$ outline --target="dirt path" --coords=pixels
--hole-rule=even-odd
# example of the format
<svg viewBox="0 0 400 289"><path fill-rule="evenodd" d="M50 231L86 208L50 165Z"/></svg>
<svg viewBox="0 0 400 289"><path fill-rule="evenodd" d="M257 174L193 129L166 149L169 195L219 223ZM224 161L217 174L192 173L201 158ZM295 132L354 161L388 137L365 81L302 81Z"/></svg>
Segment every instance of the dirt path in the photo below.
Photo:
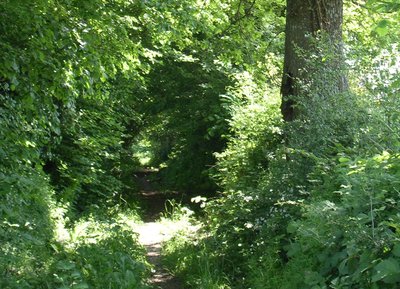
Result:
<svg viewBox="0 0 400 289"><path fill-rule="evenodd" d="M161 261L161 247L163 242L169 239L170 235L165 231L165 227L159 222L147 222L138 228L139 238L139 242L146 248L147 252L147 258L149 262L154 265L150 282L155 288L170 289L180 289L184 287L182 285L177 278L171 275L168 271L163 268Z"/></svg>
<svg viewBox="0 0 400 289"><path fill-rule="evenodd" d="M148 260L154 267L150 281L154 288L165 289L182 289L184 288L179 280L168 272L162 265L161 258L161 249L162 243L170 239L174 230L170 227L162 223L158 220L162 213L164 212L166 203L171 197L159 192L152 190L148 178L148 174L144 174L138 177L142 190L141 192L144 203L147 208L144 220L144 223L137 228L137 233L139 233L139 242L146 248Z"/></svg>

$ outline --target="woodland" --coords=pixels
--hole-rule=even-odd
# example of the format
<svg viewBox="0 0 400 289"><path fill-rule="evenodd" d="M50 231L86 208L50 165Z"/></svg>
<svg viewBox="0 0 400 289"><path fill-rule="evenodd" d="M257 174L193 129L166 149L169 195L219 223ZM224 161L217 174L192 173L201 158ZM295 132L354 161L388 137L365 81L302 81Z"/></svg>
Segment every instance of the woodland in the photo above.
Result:
<svg viewBox="0 0 400 289"><path fill-rule="evenodd" d="M0 0L0 289L52 288L61 289L129 289L168 288L149 281L155 270L137 233L137 227L146 222L146 213L156 206L156 201L142 199L144 187L151 185L164 202L160 222L178 225L170 239L161 244L161 265L184 285L169 288L232 289L371 289L400 288L400 0L4 0Z"/></svg>

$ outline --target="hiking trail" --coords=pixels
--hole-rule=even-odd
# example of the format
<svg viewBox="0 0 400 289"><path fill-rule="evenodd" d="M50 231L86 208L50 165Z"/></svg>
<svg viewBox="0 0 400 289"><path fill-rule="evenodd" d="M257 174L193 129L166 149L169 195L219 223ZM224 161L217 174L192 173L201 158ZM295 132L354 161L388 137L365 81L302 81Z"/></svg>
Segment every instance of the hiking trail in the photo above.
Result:
<svg viewBox="0 0 400 289"><path fill-rule="evenodd" d="M147 172L137 173L137 176L141 190L141 196L147 209L144 218L144 222L137 227L136 231L139 235L139 243L146 248L147 254L146 254L148 262L154 266L149 283L156 289L182 289L184 288L181 282L163 267L161 257L161 253L162 243L169 240L179 228L179 224L161 222L160 218L165 210L168 200L176 199L180 196L177 193L167 194L152 189L152 187L149 181L149 173Z"/></svg>

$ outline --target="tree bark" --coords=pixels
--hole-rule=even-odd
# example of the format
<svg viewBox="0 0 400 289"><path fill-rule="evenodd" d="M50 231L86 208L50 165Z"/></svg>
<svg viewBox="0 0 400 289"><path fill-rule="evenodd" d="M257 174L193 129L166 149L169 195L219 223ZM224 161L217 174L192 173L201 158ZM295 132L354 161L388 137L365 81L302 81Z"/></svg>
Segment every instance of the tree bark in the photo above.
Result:
<svg viewBox="0 0 400 289"><path fill-rule="evenodd" d="M298 82L307 82L307 75L303 72L307 62L302 55L299 55L299 51L312 51L313 47L312 37L321 32L325 34L334 48L334 52L338 54L338 59L341 59L342 49L341 50L342 36L343 6L343 0L287 0L286 23L285 34L285 51L283 75L281 90L282 98L281 112L285 121L291 121L297 117L296 104L292 97L300 94ZM342 85L338 83L338 86Z"/></svg>

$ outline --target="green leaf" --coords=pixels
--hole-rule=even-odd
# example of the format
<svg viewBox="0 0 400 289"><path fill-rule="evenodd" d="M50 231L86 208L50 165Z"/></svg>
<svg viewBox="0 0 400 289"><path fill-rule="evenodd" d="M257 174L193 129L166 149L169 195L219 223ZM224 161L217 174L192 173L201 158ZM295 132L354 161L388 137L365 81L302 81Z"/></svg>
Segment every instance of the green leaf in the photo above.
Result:
<svg viewBox="0 0 400 289"><path fill-rule="evenodd" d="M73 288L76 289L87 289L90 287L85 283L80 283L76 285L75 284Z"/></svg>
<svg viewBox="0 0 400 289"><path fill-rule="evenodd" d="M294 243L289 246L289 250L287 252L287 256L291 258L292 257L296 255L298 253L302 251L302 249L301 245L297 243Z"/></svg>
<svg viewBox="0 0 400 289"><path fill-rule="evenodd" d="M298 225L296 223L292 222L293 223L289 223L289 225L287 227L287 232L293 234L291 233L295 233L298 229Z"/></svg>
<svg viewBox="0 0 400 289"><path fill-rule="evenodd" d="M400 257L400 243L396 243L398 244L395 244L392 250L392 254L397 257Z"/></svg>
<svg viewBox="0 0 400 289"><path fill-rule="evenodd" d="M385 19L382 19L377 25L374 30L379 36L386 36L389 32L389 27L390 23L389 20Z"/></svg>
<svg viewBox="0 0 400 289"><path fill-rule="evenodd" d="M389 258L389 259L384 260L378 264L375 268L376 272L372 277L372 281L374 282L381 281L391 284L400 281L400 266L397 260L393 258Z"/></svg>
<svg viewBox="0 0 400 289"><path fill-rule="evenodd" d="M71 262L65 261L60 261L59 263L58 261L57 267L58 269L63 270L70 270L75 268L75 264Z"/></svg>

